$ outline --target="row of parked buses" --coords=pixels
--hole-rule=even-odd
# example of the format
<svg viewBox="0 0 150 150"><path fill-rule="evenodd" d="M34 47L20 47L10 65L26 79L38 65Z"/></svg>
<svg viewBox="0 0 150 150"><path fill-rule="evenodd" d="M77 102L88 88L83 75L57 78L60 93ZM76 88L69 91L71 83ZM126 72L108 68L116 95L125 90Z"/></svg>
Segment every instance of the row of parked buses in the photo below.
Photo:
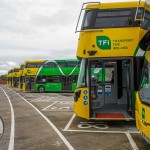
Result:
<svg viewBox="0 0 150 150"><path fill-rule="evenodd" d="M74 96L74 112L80 117L92 120L136 120L137 127L145 139L150 143L150 29L150 1L141 0L137 1L101 3L99 2L83 3L77 25L77 32L80 32L77 50L77 57L82 59L81 64L77 86ZM81 28L79 31L78 28L83 11L84 13Z"/></svg>
<svg viewBox="0 0 150 150"><path fill-rule="evenodd" d="M19 68L15 68L8 73L8 84L12 86L18 86L24 90L33 89L40 92L49 91L69 91L67 90L75 91L74 96L74 111L77 116L90 120L136 120L136 124L138 129L146 140L150 143L150 29L150 2L145 0L141 0L137 1L101 3L100 2L84 3L81 10L80 16L84 12L81 28L79 31L78 26L80 23L80 17L79 17L77 25L77 32L80 32L76 56L81 60L81 63L76 90L75 90L78 72L79 70L78 61L72 62L70 66L68 61L64 62L60 61L42 61L36 62L28 60L19 72ZM70 70L66 71L66 66L69 66Z"/></svg>
<svg viewBox="0 0 150 150"><path fill-rule="evenodd" d="M30 60L26 61L23 65L22 63L19 68L14 68L9 71L8 72L7 79L7 84L10 86L18 88L23 90L24 91L46 92L72 92L76 89L76 85L80 66L80 62L76 59L68 60L52 60L54 61L48 60Z"/></svg>

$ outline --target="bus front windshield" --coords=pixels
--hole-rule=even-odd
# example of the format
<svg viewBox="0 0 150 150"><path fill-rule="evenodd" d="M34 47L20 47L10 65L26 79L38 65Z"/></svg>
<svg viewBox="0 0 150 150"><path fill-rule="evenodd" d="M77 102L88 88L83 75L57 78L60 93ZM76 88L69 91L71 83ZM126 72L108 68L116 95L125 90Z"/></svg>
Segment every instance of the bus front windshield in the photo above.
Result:
<svg viewBox="0 0 150 150"><path fill-rule="evenodd" d="M85 87L85 68L86 60L84 59L82 59L81 64L80 70L77 83L77 88L80 88Z"/></svg>
<svg viewBox="0 0 150 150"><path fill-rule="evenodd" d="M140 92L139 90L140 98L142 102L147 104L150 105L150 62L146 62L145 65L143 72L142 80L141 85Z"/></svg>

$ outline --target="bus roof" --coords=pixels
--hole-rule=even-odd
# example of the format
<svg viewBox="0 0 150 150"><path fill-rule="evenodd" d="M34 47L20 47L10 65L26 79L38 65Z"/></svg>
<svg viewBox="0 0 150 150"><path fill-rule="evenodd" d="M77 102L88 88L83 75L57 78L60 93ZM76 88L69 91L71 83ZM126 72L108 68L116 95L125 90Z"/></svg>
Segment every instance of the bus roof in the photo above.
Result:
<svg viewBox="0 0 150 150"><path fill-rule="evenodd" d="M13 69L9 69L11 70L8 70L8 74L13 71Z"/></svg>
<svg viewBox="0 0 150 150"><path fill-rule="evenodd" d="M20 64L20 69L25 66L24 62L23 64Z"/></svg>
<svg viewBox="0 0 150 150"><path fill-rule="evenodd" d="M28 60L24 63L26 64L27 63L38 63L45 62L45 60Z"/></svg>
<svg viewBox="0 0 150 150"><path fill-rule="evenodd" d="M7 71L9 72L13 70L14 69L10 69L10 70Z"/></svg>
<svg viewBox="0 0 150 150"><path fill-rule="evenodd" d="M64 60L55 60L53 61L60 62L74 62L72 61L77 62L80 60L76 59L68 59Z"/></svg>
<svg viewBox="0 0 150 150"><path fill-rule="evenodd" d="M24 63L22 64L20 64L20 66L24 66L26 64Z"/></svg>
<svg viewBox="0 0 150 150"><path fill-rule="evenodd" d="M20 70L20 68L18 67L14 67L13 70Z"/></svg>
<svg viewBox="0 0 150 150"><path fill-rule="evenodd" d="M92 2L89 4L87 4L86 9L105 9L120 8L134 8L135 6L135 9L138 5L139 1L130 1L132 2L127 1L125 2L116 2L102 3L92 3ZM145 7L145 1L141 1L140 6L141 7ZM150 9L149 7L147 8L146 6L146 9ZM147 5L149 6L148 3Z"/></svg>

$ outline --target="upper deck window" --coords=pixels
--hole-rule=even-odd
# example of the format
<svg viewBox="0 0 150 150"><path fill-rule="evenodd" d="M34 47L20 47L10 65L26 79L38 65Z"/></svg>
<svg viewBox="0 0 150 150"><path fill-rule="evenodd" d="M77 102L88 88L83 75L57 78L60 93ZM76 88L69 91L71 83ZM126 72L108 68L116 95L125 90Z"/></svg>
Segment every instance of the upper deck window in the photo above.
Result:
<svg viewBox="0 0 150 150"><path fill-rule="evenodd" d="M23 67L22 65L20 69L23 70L25 68L24 64Z"/></svg>
<svg viewBox="0 0 150 150"><path fill-rule="evenodd" d="M44 64L44 68L55 67L57 67L56 63L52 62L49 62Z"/></svg>
<svg viewBox="0 0 150 150"><path fill-rule="evenodd" d="M85 13L82 25L82 30L87 29L103 28L107 28L124 27L132 27L132 26L136 27L141 25L142 24L138 21L134 21L135 16L136 12L136 8L129 8L127 9L108 9L104 10L100 9L99 10L95 9L90 10L86 10ZM143 12L143 10L142 8L138 9L142 12Z"/></svg>
<svg viewBox="0 0 150 150"><path fill-rule="evenodd" d="M74 67L80 64L78 63L80 62L67 62L67 66L70 67Z"/></svg>
<svg viewBox="0 0 150 150"><path fill-rule="evenodd" d="M40 68L41 67L43 63L28 63L25 68Z"/></svg>
<svg viewBox="0 0 150 150"><path fill-rule="evenodd" d="M60 66L58 67L67 67L67 63L65 62L58 62L56 63Z"/></svg>
<svg viewBox="0 0 150 150"><path fill-rule="evenodd" d="M95 23L95 28L111 27L117 27L132 26L133 24L133 20L131 14L131 10L108 10L106 11L98 11Z"/></svg>
<svg viewBox="0 0 150 150"><path fill-rule="evenodd" d="M14 72L19 72L19 70L15 69Z"/></svg>
<svg viewBox="0 0 150 150"><path fill-rule="evenodd" d="M86 10L84 17L82 25L82 28L85 28L90 27L90 26L92 15L93 10L88 10L87 12Z"/></svg>

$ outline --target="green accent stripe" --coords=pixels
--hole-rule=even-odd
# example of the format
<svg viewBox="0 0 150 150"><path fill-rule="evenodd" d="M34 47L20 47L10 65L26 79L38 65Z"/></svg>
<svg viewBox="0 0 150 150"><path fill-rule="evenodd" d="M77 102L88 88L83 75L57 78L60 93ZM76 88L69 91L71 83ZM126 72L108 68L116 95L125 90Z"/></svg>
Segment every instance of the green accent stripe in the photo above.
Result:
<svg viewBox="0 0 150 150"><path fill-rule="evenodd" d="M139 47L138 45L134 53L134 56L136 56L139 49Z"/></svg>

